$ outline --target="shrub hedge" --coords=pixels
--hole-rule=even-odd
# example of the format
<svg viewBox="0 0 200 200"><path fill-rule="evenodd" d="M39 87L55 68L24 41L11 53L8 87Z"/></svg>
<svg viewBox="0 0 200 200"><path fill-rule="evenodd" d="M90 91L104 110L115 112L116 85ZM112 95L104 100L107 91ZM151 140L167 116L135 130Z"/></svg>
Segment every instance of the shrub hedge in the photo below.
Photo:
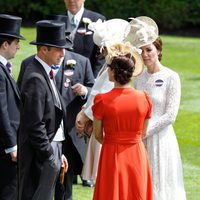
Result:
<svg viewBox="0 0 200 200"><path fill-rule="evenodd" d="M134 17L142 15L146 15L152 17L158 24L160 28L171 29L176 29L195 26L200 27L200 0L150 0L112 0L105 1L99 0L86 0L85 5L88 8L92 10L97 11L105 15L107 19L119 17L120 18L127 19L130 17ZM8 13L16 15L23 17L25 22L33 22L37 20L42 19L47 15L52 14L59 14L65 12L65 6L63 0L3 0L0 1L1 13Z"/></svg>

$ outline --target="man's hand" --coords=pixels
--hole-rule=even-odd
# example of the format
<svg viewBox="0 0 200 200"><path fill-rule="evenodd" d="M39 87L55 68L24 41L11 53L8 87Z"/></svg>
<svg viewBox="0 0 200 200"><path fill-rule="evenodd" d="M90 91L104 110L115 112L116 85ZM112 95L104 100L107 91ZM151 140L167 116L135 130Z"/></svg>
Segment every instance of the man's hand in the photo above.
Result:
<svg viewBox="0 0 200 200"><path fill-rule="evenodd" d="M14 151L10 153L11 157L11 159L13 162L17 162L17 151Z"/></svg>
<svg viewBox="0 0 200 200"><path fill-rule="evenodd" d="M86 87L83 85L79 83L74 84L76 85L71 86L72 89L74 93L75 93L79 96L85 96L87 93L88 92Z"/></svg>
<svg viewBox="0 0 200 200"><path fill-rule="evenodd" d="M75 125L77 133L78 133L82 136L84 133L84 128L87 121L89 121L89 118L85 115L84 110L85 110L84 108L77 114L76 119Z"/></svg>
<svg viewBox="0 0 200 200"><path fill-rule="evenodd" d="M67 172L68 168L68 162L65 156L63 155L65 154L62 154L61 159L61 168L63 168L65 173Z"/></svg>

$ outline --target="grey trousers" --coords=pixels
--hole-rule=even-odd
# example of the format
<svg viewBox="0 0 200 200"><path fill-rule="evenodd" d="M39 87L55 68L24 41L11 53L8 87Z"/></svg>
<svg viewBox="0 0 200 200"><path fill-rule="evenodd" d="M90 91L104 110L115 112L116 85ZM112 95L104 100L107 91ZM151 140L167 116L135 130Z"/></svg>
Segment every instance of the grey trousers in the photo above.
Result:
<svg viewBox="0 0 200 200"><path fill-rule="evenodd" d="M54 152L54 155L53 155L44 163L40 179L36 192L35 192L33 197L32 200L52 200L53 198L55 187L56 182L58 177L61 166L62 145L62 142L54 142L54 140L51 144Z"/></svg>

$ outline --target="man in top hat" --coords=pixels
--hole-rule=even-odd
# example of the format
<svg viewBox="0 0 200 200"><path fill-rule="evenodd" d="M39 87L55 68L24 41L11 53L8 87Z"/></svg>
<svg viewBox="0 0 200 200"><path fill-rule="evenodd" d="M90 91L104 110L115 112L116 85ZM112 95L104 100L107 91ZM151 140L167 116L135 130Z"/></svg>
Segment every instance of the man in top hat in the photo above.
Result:
<svg viewBox="0 0 200 200"><path fill-rule="evenodd" d="M66 32L67 28L67 22L66 18L68 18L64 15L51 15L46 19L51 20L56 20L64 23L65 25L66 42L67 44L65 49L71 51L73 49L73 45L72 42L67 35L69 34ZM21 90L21 86L23 78L23 77L26 67L29 63L30 62L34 59L35 55L33 55L29 57L22 61L21 65L20 70L17 81L17 84L20 90Z"/></svg>
<svg viewBox="0 0 200 200"><path fill-rule="evenodd" d="M36 22L37 36L35 41L30 43L37 46L37 53L32 61L26 66L21 87L21 110L20 127L18 141L18 164L19 168L18 177L19 189L18 200L30 200L50 200L53 198L54 188L61 166L65 168L66 172L67 160L62 154L62 142L65 138L64 134L65 130L65 111L64 104L60 95L54 84L54 75L51 66L54 65L59 65L63 58L65 53L65 49L67 46L64 23L47 20Z"/></svg>
<svg viewBox="0 0 200 200"><path fill-rule="evenodd" d="M12 76L11 71L11 65L9 62L10 59L14 58L16 53L20 49L19 40L24 39L20 34L20 30L22 18L18 17L4 14L0 14L0 200L11 200L16 199L16 176L17 172L16 168L17 156L17 134L19 126L20 116L19 108L20 106L20 94L16 84Z"/></svg>
<svg viewBox="0 0 200 200"><path fill-rule="evenodd" d="M91 31L89 31L87 27L90 22L96 22L98 19L105 20L104 16L96 12L94 12L85 8L84 9L84 4L85 0L78 0L74 1L68 0L64 0L65 6L67 10L66 15L68 18L68 24L67 29L73 41L73 46L74 52L78 53L86 57L90 60L95 79L99 71L103 65L105 61L102 57L101 59L100 52L98 47L93 41L93 35Z"/></svg>
<svg viewBox="0 0 200 200"><path fill-rule="evenodd" d="M67 120L67 125L68 129L66 133L66 137L63 146L63 152L68 159L69 167L67 172L65 176L65 180L64 184L66 188L65 197L66 200L72 200L72 191L73 179L74 175L81 174L84 161L85 161L85 156L87 144L85 138L78 136L75 127L75 121L77 113L81 110L82 107L85 103L90 93L92 87L94 83L94 78L91 66L89 59L77 53L66 50L64 59L59 70L58 71L55 78L57 86L64 100L66 105L67 115L68 119ZM67 16L63 15L55 15L54 19L65 22L66 26L68 25L66 20ZM66 71L71 69L73 70L73 75L69 77L66 76ZM70 80L69 86L65 85L69 78ZM56 190L55 200L58 200L57 196L58 192Z"/></svg>
<svg viewBox="0 0 200 200"><path fill-rule="evenodd" d="M82 106L86 101L94 82L94 77L92 72L91 65L89 59L76 53L72 52L68 50L71 46L69 42L65 51L65 56L59 69L55 70L57 71L55 77L57 87L64 100L67 112L67 126L68 128L65 133L65 141L63 144L63 152L66 156L69 164L68 170L65 176L65 180L64 184L66 188L65 199L72 199L72 194L73 174L81 174L83 164L85 159L86 143L84 137L79 137L76 132L75 127L75 122L76 114L80 111ZM33 60L35 56L30 56L32 57L27 58L22 62L20 71L18 79L18 83L21 89L21 85L24 76L24 72L28 65ZM63 15L55 15L50 18L59 21L65 22L65 27L67 27L67 16ZM66 76L66 70L72 70L72 74L70 78ZM60 192L56 190L56 194L55 199L57 200ZM70 82L68 86L66 85L69 78ZM67 36L66 38L67 42L68 40Z"/></svg>

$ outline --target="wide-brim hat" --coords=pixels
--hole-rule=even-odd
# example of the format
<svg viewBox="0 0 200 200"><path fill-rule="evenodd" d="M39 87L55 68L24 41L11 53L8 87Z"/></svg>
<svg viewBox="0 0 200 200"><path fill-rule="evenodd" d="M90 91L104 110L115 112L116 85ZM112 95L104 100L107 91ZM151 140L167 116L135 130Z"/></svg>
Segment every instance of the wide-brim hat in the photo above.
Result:
<svg viewBox="0 0 200 200"><path fill-rule="evenodd" d="M69 48L69 44L70 46L72 45L68 43L65 36L65 26L64 22L60 22L55 20L41 20L43 21L38 21L36 24L36 40L30 42L30 44L37 45L47 46L61 48Z"/></svg>
<svg viewBox="0 0 200 200"><path fill-rule="evenodd" d="M111 64L114 57L121 56L129 54L134 57L135 61L135 68L133 73L132 76L135 77L142 73L143 69L144 69L144 65L143 60L137 48L133 47L130 43L126 42L128 43L116 43L108 47L107 50L108 53L106 57L106 62L108 65Z"/></svg>
<svg viewBox="0 0 200 200"><path fill-rule="evenodd" d="M109 46L118 42L122 42L126 37L127 35L125 31L128 28L126 27L130 24L125 20L116 18L114 19L108 20L103 22L103 21L99 19L97 22L93 22L89 24L88 28L92 30L94 32L93 36L93 40L96 45L100 47L105 47Z"/></svg>
<svg viewBox="0 0 200 200"><path fill-rule="evenodd" d="M128 30L127 28L128 33L126 39L124 40L128 41L134 46L138 48L152 43L158 38L159 34L158 27L155 21L149 17L145 16L141 16L134 18L130 18L131 20L129 24L130 24L130 29Z"/></svg>
<svg viewBox="0 0 200 200"><path fill-rule="evenodd" d="M13 38L25 40L25 38L24 37L20 35L20 30L21 26L22 18L16 16L4 14L0 14L0 38L1 36L6 37L13 37Z"/></svg>

